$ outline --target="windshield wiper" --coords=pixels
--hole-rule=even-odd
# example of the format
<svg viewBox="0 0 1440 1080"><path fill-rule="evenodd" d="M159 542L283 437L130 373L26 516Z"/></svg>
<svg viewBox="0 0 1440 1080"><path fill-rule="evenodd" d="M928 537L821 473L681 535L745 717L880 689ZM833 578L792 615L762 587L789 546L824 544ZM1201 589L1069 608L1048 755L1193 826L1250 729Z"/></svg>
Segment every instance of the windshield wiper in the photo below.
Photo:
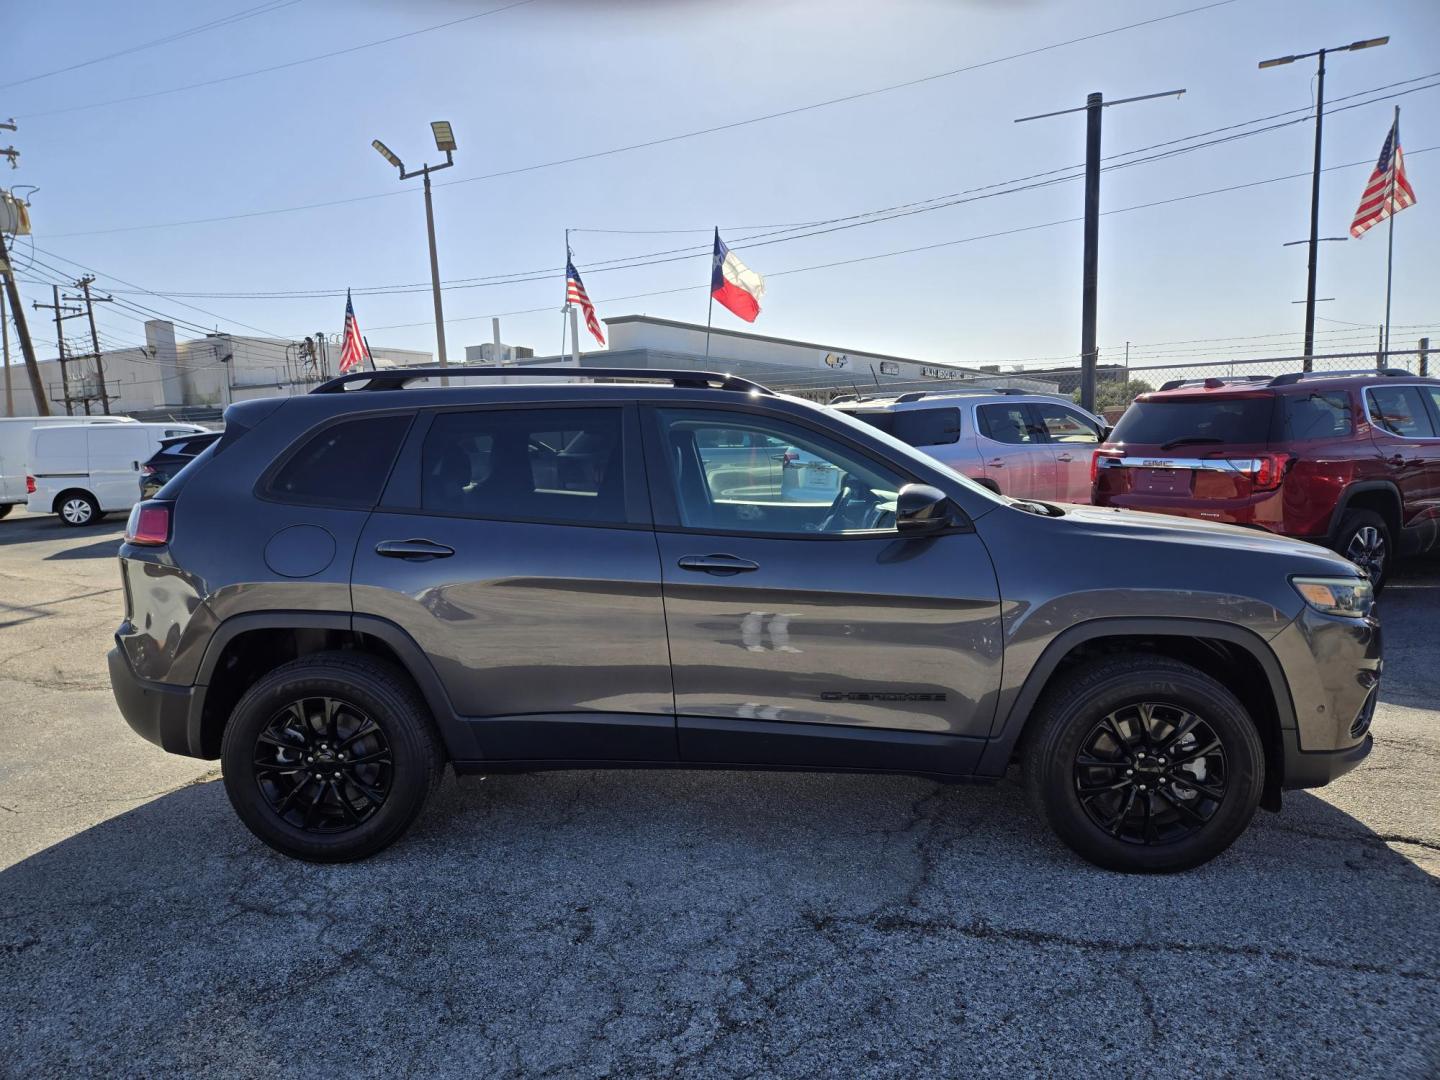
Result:
<svg viewBox="0 0 1440 1080"><path fill-rule="evenodd" d="M1222 438L1198 436L1187 436L1171 440L1161 445L1161 450L1169 450L1184 445L1209 444L1219 444L1224 442Z"/></svg>

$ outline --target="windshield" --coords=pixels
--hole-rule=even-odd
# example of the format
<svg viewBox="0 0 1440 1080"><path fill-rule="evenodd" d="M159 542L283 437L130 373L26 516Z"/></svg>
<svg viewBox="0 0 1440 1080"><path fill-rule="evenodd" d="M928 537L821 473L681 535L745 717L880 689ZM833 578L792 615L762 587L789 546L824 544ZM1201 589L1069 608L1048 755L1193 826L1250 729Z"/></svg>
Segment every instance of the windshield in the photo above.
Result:
<svg viewBox="0 0 1440 1080"><path fill-rule="evenodd" d="M1255 397L1230 397L1223 399L1175 399L1133 403L1120 419L1108 441L1118 443L1157 445L1177 448L1187 444L1197 446L1242 443L1265 444L1269 443L1274 397L1268 395Z"/></svg>
<svg viewBox="0 0 1440 1080"><path fill-rule="evenodd" d="M997 505L1008 506L1010 501L984 486L927 454L923 453L878 427L867 423L839 409L825 407L823 411L830 417L845 425L859 430L880 441L907 460L917 462L925 467L943 474L948 478Z"/></svg>

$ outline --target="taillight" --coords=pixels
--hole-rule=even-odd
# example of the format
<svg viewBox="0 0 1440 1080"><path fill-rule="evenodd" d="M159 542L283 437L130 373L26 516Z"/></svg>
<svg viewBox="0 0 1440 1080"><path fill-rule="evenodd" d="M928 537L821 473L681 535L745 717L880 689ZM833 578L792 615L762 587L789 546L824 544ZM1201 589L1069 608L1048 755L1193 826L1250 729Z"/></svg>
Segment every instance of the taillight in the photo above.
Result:
<svg viewBox="0 0 1440 1080"><path fill-rule="evenodd" d="M154 467L148 464L140 465L139 471L141 475L146 476L154 475L156 471Z"/></svg>
<svg viewBox="0 0 1440 1080"><path fill-rule="evenodd" d="M34 494L36 491L36 484L34 476L28 475L26 477L26 488L27 494Z"/></svg>
<svg viewBox="0 0 1440 1080"><path fill-rule="evenodd" d="M1093 488L1097 482L1100 469L1100 462L1102 458L1116 459L1122 457L1124 452L1119 450L1096 449L1092 453L1090 469L1090 481Z"/></svg>
<svg viewBox="0 0 1440 1080"><path fill-rule="evenodd" d="M125 542L141 546L164 546L170 538L171 514L171 504L157 501L145 501L136 504L132 509L127 524L124 536Z"/></svg>
<svg viewBox="0 0 1440 1080"><path fill-rule="evenodd" d="M782 463L789 466L799 460L799 453L792 448L786 450L782 456Z"/></svg>
<svg viewBox="0 0 1440 1080"><path fill-rule="evenodd" d="M1258 490L1269 490L1279 486L1290 463L1290 455L1267 453L1256 456L1254 470L1251 475L1252 487Z"/></svg>

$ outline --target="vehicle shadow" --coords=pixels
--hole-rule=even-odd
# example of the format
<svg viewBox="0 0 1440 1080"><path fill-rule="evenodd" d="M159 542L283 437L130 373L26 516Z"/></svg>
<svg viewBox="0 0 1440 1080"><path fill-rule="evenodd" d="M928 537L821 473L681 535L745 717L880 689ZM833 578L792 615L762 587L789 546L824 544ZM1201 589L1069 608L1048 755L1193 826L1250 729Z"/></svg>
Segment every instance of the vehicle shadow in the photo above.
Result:
<svg viewBox="0 0 1440 1080"><path fill-rule="evenodd" d="M58 561L112 558L117 556L122 537L117 535L80 547L64 549L45 556L43 561Z"/></svg>
<svg viewBox="0 0 1440 1080"><path fill-rule="evenodd" d="M1201 1035L1207 1072L1252 1071L1278 1060L1297 1074L1342 1074L1358 1060L1376 1074L1419 1075L1440 1050L1435 1031L1437 922L1435 844L1390 842L1314 794L1289 794L1283 815L1262 814L1230 852L1190 874L1155 877L1114 875L1080 863L1031 818L1016 786L947 786L914 778L778 773L603 771L446 780L426 815L400 843L366 863L322 867L289 860L264 848L237 824L218 781L188 786L97 825L0 872L0 1007L17 1042L8 1067L20 1075L82 1071L259 1073L376 1072L415 1062L434 1072L837 1075L865 1073L881 1046L894 1074L1027 1070L1093 1051L1092 1065L1146 1060L1144 1072L1193 1073Z"/></svg>

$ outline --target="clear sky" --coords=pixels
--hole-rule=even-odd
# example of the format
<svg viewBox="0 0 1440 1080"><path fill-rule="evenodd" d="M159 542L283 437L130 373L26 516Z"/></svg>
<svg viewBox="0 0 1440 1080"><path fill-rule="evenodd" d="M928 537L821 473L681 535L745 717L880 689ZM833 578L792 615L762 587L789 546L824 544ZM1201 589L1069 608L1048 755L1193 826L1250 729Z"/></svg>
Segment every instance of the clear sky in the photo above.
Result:
<svg viewBox="0 0 1440 1080"><path fill-rule="evenodd" d="M448 288L444 296L451 356L490 337L489 315L543 309L502 319L504 340L553 353L561 343L563 230L697 230L692 233L575 232L575 258L602 317L633 313L705 321L711 224L770 282L755 331L936 361L997 363L1078 353L1081 225L1070 223L817 270L811 267L1075 218L1082 212L1082 183L1071 181L770 245L742 238L774 227L839 218L1073 166L1085 158L1082 114L1014 124L1015 117L1081 105L1090 90L1119 98L1185 87L1187 94L1106 109L1104 152L1112 155L1281 112L1301 123L1103 175L1104 211L1299 173L1306 177L1102 218L1099 335L1106 361L1135 341L1137 357L1295 349L1302 321L1305 253L1308 218L1313 60L1261 71L1257 60L1389 34L1390 45L1330 58L1326 101L1434 72L1440 83L1440 4L1433 0L1243 0L1014 59L1000 58L1200 6L1207 0L725 0L538 0L344 56L307 58L475 15L514 0L273 0L274 9L178 40L45 78L13 83L250 9L262 0L81 0L10 6L1 23L0 115L17 117L21 169L0 169L0 184L33 184L36 256L61 270L92 267L115 294L208 327L292 336L341 330L344 296L267 297L174 295L325 291L419 283L412 293L356 296L357 315L373 345L434 348L420 182L402 182L369 145L379 136L410 165L436 161L428 121L450 119L459 144L455 167L435 176L441 276L449 281L553 270L530 281ZM1440 148L1440 99L1438 87L1326 115L1325 165L1365 164L1324 174L1320 235L1344 235L1398 102L1416 205L1396 218L1395 346L1426 329L1440 340ZM1385 228L1358 240L1321 245L1322 342L1370 341L1384 309ZM487 175L721 125L995 60L986 66L871 96L638 150L484 179ZM100 315L108 342L141 341L137 317L113 305ZM680 247L695 253L653 265L604 271L601 262ZM295 61L293 67L173 93L86 107ZM339 205L196 224L166 224L376 195ZM1287 333L1292 337L1196 347L1156 343ZM27 299L47 294L38 264L23 272ZM166 296L135 294L115 276ZM746 327L717 308L716 325Z"/></svg>

